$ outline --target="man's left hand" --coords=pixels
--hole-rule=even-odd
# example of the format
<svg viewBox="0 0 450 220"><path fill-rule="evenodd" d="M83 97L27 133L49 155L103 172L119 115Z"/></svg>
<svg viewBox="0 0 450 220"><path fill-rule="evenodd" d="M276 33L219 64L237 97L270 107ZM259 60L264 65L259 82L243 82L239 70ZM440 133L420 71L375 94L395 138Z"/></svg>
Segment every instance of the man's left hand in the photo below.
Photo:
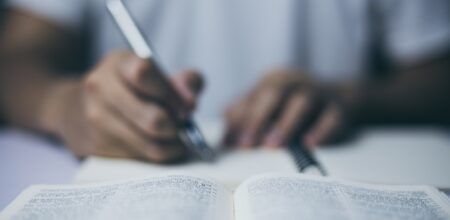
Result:
<svg viewBox="0 0 450 220"><path fill-rule="evenodd" d="M229 146L239 146L239 148L250 148L254 146L262 146L274 148L284 146L292 141L296 141L311 148L320 145L335 143L347 136L352 129L356 114L351 104L355 95L351 91L350 87L341 86L321 85L317 84L300 72L281 70L268 74L247 96L232 105L226 112L227 130L224 142Z"/></svg>

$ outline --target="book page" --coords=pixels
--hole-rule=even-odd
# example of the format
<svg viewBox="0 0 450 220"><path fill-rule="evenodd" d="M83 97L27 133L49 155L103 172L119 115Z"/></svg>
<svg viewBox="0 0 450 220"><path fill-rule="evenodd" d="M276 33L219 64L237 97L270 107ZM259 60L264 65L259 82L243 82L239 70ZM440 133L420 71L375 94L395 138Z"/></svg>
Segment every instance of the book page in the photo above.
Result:
<svg viewBox="0 0 450 220"><path fill-rule="evenodd" d="M241 182L250 177L258 174L275 172L278 173L297 173L297 168L289 153L285 150L266 150L261 149L235 152L227 152L222 154L212 163L201 161L191 161L186 163L176 164L163 164L165 165L123 159L119 159L95 157L90 157L85 161L76 175L75 180L76 183L85 183L109 180L117 180L170 172L176 172L180 171L201 176L211 177L230 189L236 188Z"/></svg>
<svg viewBox="0 0 450 220"><path fill-rule="evenodd" d="M83 185L57 186L33 186L25 191L1 213L0 219L102 219L155 219L176 220L180 219L195 220L231 220L233 215L231 194L215 182L207 179L191 176L175 174L157 176L141 179L111 183Z"/></svg>
<svg viewBox="0 0 450 220"><path fill-rule="evenodd" d="M316 219L320 220L331 219L335 220L346 219L450 219L450 202L441 193L430 187L412 186L382 186L359 184L318 177L307 176L298 174L289 176L275 175L267 175L249 179L238 188L235 194L235 220L281 220Z"/></svg>

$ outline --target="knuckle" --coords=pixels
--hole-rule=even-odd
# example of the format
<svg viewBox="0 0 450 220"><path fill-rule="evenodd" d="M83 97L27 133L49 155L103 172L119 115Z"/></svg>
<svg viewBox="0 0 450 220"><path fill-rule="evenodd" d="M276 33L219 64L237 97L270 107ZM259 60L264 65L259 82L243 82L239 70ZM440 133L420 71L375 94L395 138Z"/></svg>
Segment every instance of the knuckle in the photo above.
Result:
<svg viewBox="0 0 450 220"><path fill-rule="evenodd" d="M157 107L154 107L149 109L146 124L145 126L147 131L150 135L158 137L159 136L164 136L165 132L164 131L166 126L171 123L170 120L169 116L166 112L161 109Z"/></svg>
<svg viewBox="0 0 450 220"><path fill-rule="evenodd" d="M146 73L150 70L151 66L150 62L137 58L136 58L131 66L127 71L125 74L130 82L134 84L136 84L140 83L143 79Z"/></svg>
<svg viewBox="0 0 450 220"><path fill-rule="evenodd" d="M298 92L293 95L292 96L289 101L290 102L290 106L302 106L306 104L309 101L310 97L308 94L302 92Z"/></svg>
<svg viewBox="0 0 450 220"><path fill-rule="evenodd" d="M227 121L227 123L233 126L237 126L237 125L242 123L243 122L242 120L245 115L246 115L246 111L245 104L243 103L235 103L227 109L225 113L225 117Z"/></svg>
<svg viewBox="0 0 450 220"><path fill-rule="evenodd" d="M157 108L152 108L150 112L149 113L149 124L156 125L165 121L168 120L168 116L166 112L161 109Z"/></svg>
<svg viewBox="0 0 450 220"><path fill-rule="evenodd" d="M286 76L286 71L282 69L276 69L270 72L263 78L263 82L266 83L276 83L282 81Z"/></svg>
<svg viewBox="0 0 450 220"><path fill-rule="evenodd" d="M85 79L83 82L83 87L85 91L89 92L93 92L98 90L100 86L100 83L95 74L89 74Z"/></svg>
<svg viewBox="0 0 450 220"><path fill-rule="evenodd" d="M258 96L260 100L258 101L264 101L270 99L276 98L280 92L278 88L271 86L264 89L263 89L259 92L259 96Z"/></svg>
<svg viewBox="0 0 450 220"><path fill-rule="evenodd" d="M278 69L269 73L265 78L263 82L268 85L271 85L278 88L289 88L293 86L295 86L299 84L303 84L306 80L305 75L298 71L290 69Z"/></svg>
<svg viewBox="0 0 450 220"><path fill-rule="evenodd" d="M89 105L86 109L86 117L89 122L96 124L100 122L101 122L102 115L101 111L98 106Z"/></svg>
<svg viewBox="0 0 450 220"><path fill-rule="evenodd" d="M279 69L276 69L272 71L267 74L265 78L267 80L273 80L279 77L280 73L283 72L283 71Z"/></svg>
<svg viewBox="0 0 450 220"><path fill-rule="evenodd" d="M268 89L260 91L258 95L255 98L252 105L252 112L256 113L255 114L254 117L260 117L261 115L266 113L271 110L276 108L282 97L281 96L281 92L273 88L268 88Z"/></svg>

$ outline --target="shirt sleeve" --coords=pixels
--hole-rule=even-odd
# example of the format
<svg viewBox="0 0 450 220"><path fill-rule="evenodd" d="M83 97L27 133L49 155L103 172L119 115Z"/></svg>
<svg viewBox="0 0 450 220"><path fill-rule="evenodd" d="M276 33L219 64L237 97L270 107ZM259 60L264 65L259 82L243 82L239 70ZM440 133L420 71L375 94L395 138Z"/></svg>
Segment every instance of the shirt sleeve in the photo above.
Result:
<svg viewBox="0 0 450 220"><path fill-rule="evenodd" d="M86 6L86 0L6 0L5 3L6 7L17 8L31 12L39 16L49 20L56 23L60 24L69 28L79 28L82 24Z"/></svg>
<svg viewBox="0 0 450 220"><path fill-rule="evenodd" d="M383 8L385 26L386 44L388 51L395 59L402 60L420 59L440 53L446 50L450 49L450 0L386 0L382 6Z"/></svg>

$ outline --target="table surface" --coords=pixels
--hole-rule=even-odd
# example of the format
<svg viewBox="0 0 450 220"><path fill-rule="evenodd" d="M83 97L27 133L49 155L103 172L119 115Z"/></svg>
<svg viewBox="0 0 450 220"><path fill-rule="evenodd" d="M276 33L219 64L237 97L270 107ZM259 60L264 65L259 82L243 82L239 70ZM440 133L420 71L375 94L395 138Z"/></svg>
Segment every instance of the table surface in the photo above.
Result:
<svg viewBox="0 0 450 220"><path fill-rule="evenodd" d="M382 128L378 129L372 129L364 132L353 141L342 146L333 146L326 148L319 149L316 153L317 157L332 176L360 181L380 183L396 184L431 185L440 188L450 188L450 135L449 131L430 128Z"/></svg>

